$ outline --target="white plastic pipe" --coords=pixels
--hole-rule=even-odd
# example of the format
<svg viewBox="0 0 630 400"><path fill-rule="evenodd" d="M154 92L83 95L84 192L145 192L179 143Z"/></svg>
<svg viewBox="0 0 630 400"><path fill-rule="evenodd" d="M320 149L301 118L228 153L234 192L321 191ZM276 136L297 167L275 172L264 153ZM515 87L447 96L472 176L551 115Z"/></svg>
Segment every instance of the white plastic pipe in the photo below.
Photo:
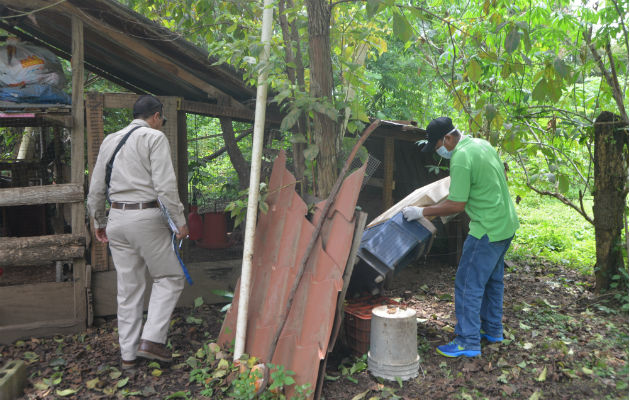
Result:
<svg viewBox="0 0 630 400"><path fill-rule="evenodd" d="M243 256L236 329L235 337L234 360L240 359L244 351L246 337L248 308L249 303L253 254L258 205L261 161L266 111L268 70L266 66L270 53L270 43L273 20L273 0L264 0L264 4L261 39L264 49L260 57L259 65L263 67L259 72L256 103L250 178Z"/></svg>

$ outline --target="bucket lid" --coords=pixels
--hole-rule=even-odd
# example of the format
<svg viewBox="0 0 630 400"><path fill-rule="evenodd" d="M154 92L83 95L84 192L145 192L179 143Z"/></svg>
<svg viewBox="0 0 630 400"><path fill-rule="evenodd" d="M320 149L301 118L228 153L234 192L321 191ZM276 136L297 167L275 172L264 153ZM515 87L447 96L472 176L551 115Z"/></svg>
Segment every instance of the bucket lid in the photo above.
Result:
<svg viewBox="0 0 630 400"><path fill-rule="evenodd" d="M384 305L382 306L375 307L372 311L373 316L390 319L402 319L411 318L416 316L416 311L412 308L407 307L403 306L389 305Z"/></svg>

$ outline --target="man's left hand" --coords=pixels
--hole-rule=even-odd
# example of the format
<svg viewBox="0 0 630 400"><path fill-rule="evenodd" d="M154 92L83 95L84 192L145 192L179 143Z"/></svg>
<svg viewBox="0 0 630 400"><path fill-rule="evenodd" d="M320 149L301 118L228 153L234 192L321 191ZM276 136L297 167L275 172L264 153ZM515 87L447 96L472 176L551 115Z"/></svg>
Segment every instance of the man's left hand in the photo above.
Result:
<svg viewBox="0 0 630 400"><path fill-rule="evenodd" d="M102 243L106 243L108 242L108 238L106 232L106 228L95 228L95 235L97 240Z"/></svg>

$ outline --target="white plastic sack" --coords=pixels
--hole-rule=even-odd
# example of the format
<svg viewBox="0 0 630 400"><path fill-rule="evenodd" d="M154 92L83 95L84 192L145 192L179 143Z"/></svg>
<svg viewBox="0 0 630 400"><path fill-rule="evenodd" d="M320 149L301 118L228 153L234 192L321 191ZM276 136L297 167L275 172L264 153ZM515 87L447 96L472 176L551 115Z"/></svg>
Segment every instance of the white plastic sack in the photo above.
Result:
<svg viewBox="0 0 630 400"><path fill-rule="evenodd" d="M5 87L18 87L35 84L49 85L61 90L65 85L66 81L61 64L56 56L47 49L23 42L16 38L9 38L4 45L0 46L0 86Z"/></svg>

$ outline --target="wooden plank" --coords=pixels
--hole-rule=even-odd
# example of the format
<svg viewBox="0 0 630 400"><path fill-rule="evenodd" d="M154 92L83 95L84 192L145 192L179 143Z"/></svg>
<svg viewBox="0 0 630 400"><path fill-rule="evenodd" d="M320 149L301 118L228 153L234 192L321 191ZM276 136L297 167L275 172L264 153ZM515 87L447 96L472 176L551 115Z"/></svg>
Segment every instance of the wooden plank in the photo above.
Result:
<svg viewBox="0 0 630 400"><path fill-rule="evenodd" d="M237 276L240 271L242 260L234 260L200 263L194 263L186 265L195 285L186 285L177 305L179 307L192 305L196 297L202 297L207 304L225 303L229 301L223 297L212 294L212 290L216 289L233 291ZM116 315L117 311L117 303L116 296L117 290L116 271L106 271L102 272L93 272L92 289L94 304L94 317ZM147 272L146 276L148 289L145 293L144 309L147 309L151 288L151 279Z"/></svg>
<svg viewBox="0 0 630 400"><path fill-rule="evenodd" d="M69 319L61 319L57 320L51 320L41 321L24 324L5 326L0 326L0 344L5 345L12 345L16 340L34 337L46 337L56 335L64 335L78 333L84 330L83 322L79 320Z"/></svg>
<svg viewBox="0 0 630 400"><path fill-rule="evenodd" d="M74 287L73 282L49 282L41 283L2 287L0 291L0 326L5 327L18 324L23 324L41 321L49 321L61 319L73 319L74 309L73 299L74 293Z"/></svg>
<svg viewBox="0 0 630 400"><path fill-rule="evenodd" d="M71 61L72 75L72 114L73 122L71 156L71 182L83 186L85 178L85 133L84 124L85 120L84 113L84 35L83 22L74 14L71 22L72 36L72 57ZM85 327L87 316L87 308L85 284L85 261L82 253L80 257L73 260L73 290L74 296L72 317L77 320L82 321L82 328ZM73 234L85 236L85 207L83 202L72 204L72 219L71 228Z"/></svg>
<svg viewBox="0 0 630 400"><path fill-rule="evenodd" d="M393 202L393 188L394 166L394 148L395 144L394 139L390 137L386 137L384 140L385 149L384 150L384 171L383 194L383 209L387 210L392 206Z"/></svg>
<svg viewBox="0 0 630 400"><path fill-rule="evenodd" d="M29 237L4 237L0 238L0 266L18 266L37 265L53 261L62 260L69 260L83 256L85 252L85 237L82 235L70 234L63 234L59 235L53 235Z"/></svg>
<svg viewBox="0 0 630 400"><path fill-rule="evenodd" d="M84 198L83 185L74 183L68 184L60 184L39 186L23 187L0 189L0 207L24 205L53 204L58 203L79 203L82 207Z"/></svg>
<svg viewBox="0 0 630 400"><path fill-rule="evenodd" d="M130 93L103 93L103 104L104 108L123 108L132 109L135 102L139 96L138 94Z"/></svg>

